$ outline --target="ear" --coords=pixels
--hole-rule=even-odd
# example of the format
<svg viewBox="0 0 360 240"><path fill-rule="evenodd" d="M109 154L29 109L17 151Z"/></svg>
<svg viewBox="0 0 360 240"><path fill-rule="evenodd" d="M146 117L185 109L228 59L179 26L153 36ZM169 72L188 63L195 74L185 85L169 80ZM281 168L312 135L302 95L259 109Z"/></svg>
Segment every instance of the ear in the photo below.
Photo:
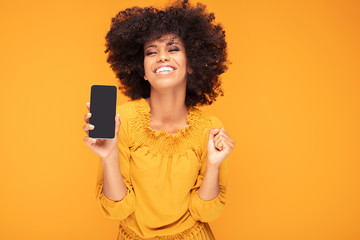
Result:
<svg viewBox="0 0 360 240"><path fill-rule="evenodd" d="M192 74L193 71L190 66L187 66L187 72L190 74Z"/></svg>
<svg viewBox="0 0 360 240"><path fill-rule="evenodd" d="M147 81L148 80L145 74L144 77L145 81Z"/></svg>

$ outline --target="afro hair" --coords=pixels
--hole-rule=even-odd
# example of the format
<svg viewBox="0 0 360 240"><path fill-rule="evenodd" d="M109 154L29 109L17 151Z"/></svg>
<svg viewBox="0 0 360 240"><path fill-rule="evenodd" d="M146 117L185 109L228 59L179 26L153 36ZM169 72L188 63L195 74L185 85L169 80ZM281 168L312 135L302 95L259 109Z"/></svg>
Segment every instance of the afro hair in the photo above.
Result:
<svg viewBox="0 0 360 240"><path fill-rule="evenodd" d="M137 6L120 11L112 20L110 29L106 36L106 48L105 53L108 53L107 61L116 75L120 82L119 89L124 95L129 97L133 100L141 98L146 98L150 96L150 83L144 80L144 47L145 43L158 39L167 34L173 34L179 37L184 45L189 66L193 70L191 74L187 73L187 82L185 103L187 107L194 106L211 105L219 95L223 96L224 93L221 87L221 80L219 76L227 70L229 63L227 59L227 44L225 40L225 31L220 23L214 24L214 13L208 13L206 9L206 5L198 3L194 7L187 1L176 0L174 3L169 5L163 9L158 9L151 6L142 8Z"/></svg>

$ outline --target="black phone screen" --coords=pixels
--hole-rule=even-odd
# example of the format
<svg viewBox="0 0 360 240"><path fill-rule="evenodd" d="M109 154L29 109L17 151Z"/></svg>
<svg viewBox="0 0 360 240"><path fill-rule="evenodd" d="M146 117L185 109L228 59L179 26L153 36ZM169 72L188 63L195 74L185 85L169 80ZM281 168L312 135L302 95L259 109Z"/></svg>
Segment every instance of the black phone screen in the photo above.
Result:
<svg viewBox="0 0 360 240"><path fill-rule="evenodd" d="M116 108L117 94L117 90L116 86L100 85L92 85L91 89L90 106L90 113L92 114L88 122L96 127L92 130L89 130L89 137L93 138L104 139L111 139L115 137L115 120Z"/></svg>

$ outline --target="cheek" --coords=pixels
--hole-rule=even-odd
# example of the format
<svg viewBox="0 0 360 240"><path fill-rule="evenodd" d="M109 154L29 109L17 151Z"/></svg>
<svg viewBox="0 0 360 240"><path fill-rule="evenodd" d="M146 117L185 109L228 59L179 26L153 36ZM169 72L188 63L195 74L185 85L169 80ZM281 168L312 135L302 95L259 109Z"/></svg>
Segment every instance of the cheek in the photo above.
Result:
<svg viewBox="0 0 360 240"><path fill-rule="evenodd" d="M186 58L185 56L182 61L183 66L186 68L188 63L187 59Z"/></svg>
<svg viewBox="0 0 360 240"><path fill-rule="evenodd" d="M187 61L186 57L182 55L183 56L179 56L176 60L180 66L181 65L184 69L185 67L186 69Z"/></svg>
<svg viewBox="0 0 360 240"><path fill-rule="evenodd" d="M144 72L147 73L151 70L149 68L150 66L150 65L148 61L144 60Z"/></svg>

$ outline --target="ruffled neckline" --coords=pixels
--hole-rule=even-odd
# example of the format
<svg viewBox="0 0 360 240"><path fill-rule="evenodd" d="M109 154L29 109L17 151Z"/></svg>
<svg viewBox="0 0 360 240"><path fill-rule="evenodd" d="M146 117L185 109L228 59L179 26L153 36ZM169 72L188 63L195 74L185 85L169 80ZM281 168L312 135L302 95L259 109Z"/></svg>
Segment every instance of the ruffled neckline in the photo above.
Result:
<svg viewBox="0 0 360 240"><path fill-rule="evenodd" d="M151 110L149 105L145 99L141 98L139 101L139 103L143 108L144 111L142 112L141 116L145 117L145 119L143 119L146 124L144 124L145 126L154 137L161 137L159 136L178 138L184 136L184 134L188 134L189 130L190 130L192 125L193 125L194 113L194 107L192 107L188 108L187 123L189 124L183 128L177 128L178 132L174 134L166 132L168 131L163 129L162 129L158 131L151 128L150 123L151 114L150 111Z"/></svg>
<svg viewBox="0 0 360 240"><path fill-rule="evenodd" d="M155 130L150 127L150 119L151 115L150 111L150 107L144 98L141 98L134 101L136 114L132 123L132 129L135 139L134 143L136 148L143 145L148 146L149 151L156 153L160 153L167 155L171 155L175 153L183 153L185 149L193 148L198 146L199 138L203 133L204 130L207 125L202 111L196 107L189 107L188 110L187 121L188 125L184 128L178 128L178 132L174 134L167 133L167 130L162 129L158 131Z"/></svg>

